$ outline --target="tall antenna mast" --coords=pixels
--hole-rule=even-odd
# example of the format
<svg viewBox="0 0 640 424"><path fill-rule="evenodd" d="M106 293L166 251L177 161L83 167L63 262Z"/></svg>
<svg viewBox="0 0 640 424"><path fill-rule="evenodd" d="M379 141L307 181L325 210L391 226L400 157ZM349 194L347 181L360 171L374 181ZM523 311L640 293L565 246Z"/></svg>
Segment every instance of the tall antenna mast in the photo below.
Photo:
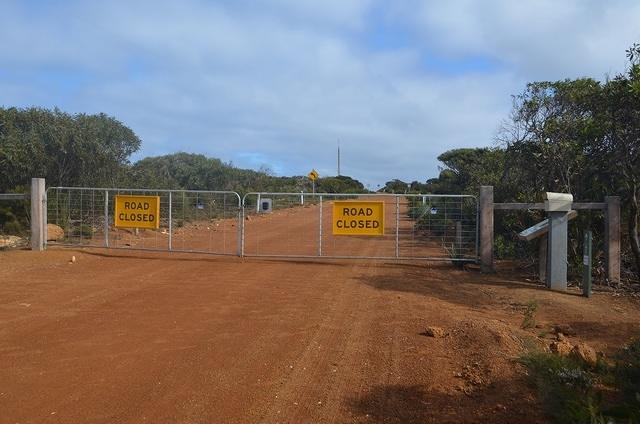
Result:
<svg viewBox="0 0 640 424"><path fill-rule="evenodd" d="M341 175L340 166L340 142L338 139L337 154L337 175L339 176Z"/></svg>

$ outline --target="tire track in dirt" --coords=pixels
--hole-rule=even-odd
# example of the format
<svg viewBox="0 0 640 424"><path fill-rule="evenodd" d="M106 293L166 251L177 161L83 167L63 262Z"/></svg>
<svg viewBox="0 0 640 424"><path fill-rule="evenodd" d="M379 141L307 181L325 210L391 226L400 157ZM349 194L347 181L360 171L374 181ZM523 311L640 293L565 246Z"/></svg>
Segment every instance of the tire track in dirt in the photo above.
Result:
<svg viewBox="0 0 640 424"><path fill-rule="evenodd" d="M595 321L613 320L620 332L603 339L599 332L588 333L596 340L619 340L636 328L638 309L630 303L595 296L588 301L519 286L508 279L419 264L366 261L293 261L205 257L201 255L94 250L78 252L76 264L67 264L70 250L51 250L47 252L2 252L0 258L10 266L0 268L0 409L7 422L185 422L481 422L544 421L534 398L515 372L511 335L518 332L522 316L509 308L512 303L524 304L531 298L539 299L545 322L559 322L569 316L578 331L587 333ZM363 248L362 239L344 239L340 243L364 255L375 255L378 244ZM286 216L287 224L294 230L310 219L296 215L319 212L310 208ZM441 326L448 335L434 339L421 335L427 325ZM278 242L278 227L264 228L267 243ZM606 307L618 304L622 313ZM507 408L495 409L498 402Z"/></svg>
<svg viewBox="0 0 640 424"><path fill-rule="evenodd" d="M371 297L364 297L363 302L358 298L362 291L358 279L377 274L376 262L366 260L362 263L350 265L347 272L342 275L337 300L332 303L325 318L304 350L292 365L292 372L280 382L282 388L278 391L277 400L259 416L267 422L299 422L305 420L316 422L335 422L338 416L343 415L345 399L352 394L348 389L355 384L362 385L353 379L362 373L350 373L350 378L342 377L343 371L350 369L360 361L361 353L366 350L368 339L363 336L371 322L371 312L376 309L371 307ZM377 256L379 247L371 243L366 250L357 252L365 256ZM354 249L360 248L362 244L359 240L353 244ZM358 306L354 312L354 305Z"/></svg>

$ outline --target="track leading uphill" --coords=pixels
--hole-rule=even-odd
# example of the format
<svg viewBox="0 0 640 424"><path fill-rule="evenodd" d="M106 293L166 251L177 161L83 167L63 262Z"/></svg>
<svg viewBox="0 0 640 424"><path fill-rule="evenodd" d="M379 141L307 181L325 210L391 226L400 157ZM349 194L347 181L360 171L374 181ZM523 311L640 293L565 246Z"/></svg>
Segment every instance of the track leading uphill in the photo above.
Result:
<svg viewBox="0 0 640 424"><path fill-rule="evenodd" d="M0 251L0 421L13 423L160 422L204 423L219 422L546 422L541 409L516 360L530 339L559 323L572 326L574 336L607 353L639 332L640 306L632 301L597 294L590 300L547 292L509 272L490 276L453 268L449 264L397 263L386 261L291 261L95 249L69 250L57 248L41 253L25 251ZM532 299L540 305L536 318L540 328L529 331L520 330L523 308ZM279 225L292 225L291 216L281 223L275 213L273 225L263 226L265 243L279 236ZM357 247L377 256L375 244Z"/></svg>

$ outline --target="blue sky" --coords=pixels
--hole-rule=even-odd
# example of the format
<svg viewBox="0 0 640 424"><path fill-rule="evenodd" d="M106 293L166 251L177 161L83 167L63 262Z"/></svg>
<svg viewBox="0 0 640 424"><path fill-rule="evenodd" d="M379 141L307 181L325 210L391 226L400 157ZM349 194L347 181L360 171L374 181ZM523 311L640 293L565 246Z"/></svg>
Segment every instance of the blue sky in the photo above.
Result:
<svg viewBox="0 0 640 424"><path fill-rule="evenodd" d="M202 153L249 168L268 167L278 175L304 175L313 167L323 175L336 174L336 145L340 139L343 172L373 187L392 178L423 181L438 174L437 155L451 148L493 145L500 123L509 116L512 95L521 92L527 82L589 76L601 79L625 70L624 50L640 39L640 2L629 0L508 1L504 0L393 1L362 0L180 1L27 1L1 0L0 35L5 42L0 47L0 106L59 108L68 112L109 113L133 129L143 140L143 148L133 159L179 151Z"/></svg>

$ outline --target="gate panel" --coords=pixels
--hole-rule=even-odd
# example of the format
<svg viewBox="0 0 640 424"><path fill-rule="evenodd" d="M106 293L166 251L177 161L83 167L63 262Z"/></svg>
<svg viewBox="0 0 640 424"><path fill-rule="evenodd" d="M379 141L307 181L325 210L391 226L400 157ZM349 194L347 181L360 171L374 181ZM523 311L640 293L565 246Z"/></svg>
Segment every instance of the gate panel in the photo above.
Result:
<svg viewBox="0 0 640 424"><path fill-rule="evenodd" d="M375 196L367 195L328 195L323 203L324 207L323 222L327 229L323 236L323 256L341 258L396 258L396 230L397 224L396 197L392 195L379 195ZM334 236L332 232L333 218L333 202L338 201L350 201L372 201L384 203L384 234L380 236L362 236L358 235Z"/></svg>
<svg viewBox="0 0 640 424"><path fill-rule="evenodd" d="M48 223L58 225L64 233L61 238L47 243L74 246L101 247L129 249L172 251L235 255L239 254L240 240L240 197L236 192L209 191L81 188L54 187L47 189L47 215ZM133 195L160 196L159 229L116 228L114 224L115 195Z"/></svg>
<svg viewBox="0 0 640 424"><path fill-rule="evenodd" d="M477 261L477 200L472 196L436 195L365 194L257 193L248 193L243 200L243 255L249 256L304 257L443 260L462 261ZM334 202L343 200L376 201L384 203L384 214L385 230L383 236L343 235L334 235L332 231ZM263 206L270 206L272 210L263 210Z"/></svg>
<svg viewBox="0 0 640 424"><path fill-rule="evenodd" d="M413 195L400 197L400 227L399 246L400 256L404 257L425 258L438 258L465 261L475 261L477 257L477 199L471 196L435 195Z"/></svg>
<svg viewBox="0 0 640 424"><path fill-rule="evenodd" d="M320 255L320 235L323 228L320 225L320 215L327 207L321 207L322 200L320 196L297 193L252 193L245 195L243 201L243 230L244 256L316 257ZM260 211L264 203L270 204L270 210Z"/></svg>

